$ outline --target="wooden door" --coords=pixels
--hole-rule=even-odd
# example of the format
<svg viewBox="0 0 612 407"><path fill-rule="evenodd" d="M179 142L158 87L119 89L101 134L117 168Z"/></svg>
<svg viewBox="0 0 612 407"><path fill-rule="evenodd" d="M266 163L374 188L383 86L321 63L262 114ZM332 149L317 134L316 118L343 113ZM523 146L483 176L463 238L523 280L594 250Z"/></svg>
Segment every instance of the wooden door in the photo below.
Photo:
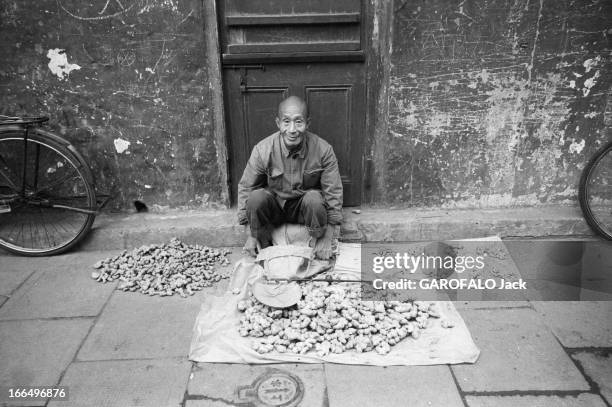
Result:
<svg viewBox="0 0 612 407"><path fill-rule="evenodd" d="M342 0L331 2L320 0L253 0L249 1L219 0L219 17L222 54L225 112L227 121L232 201L236 200L237 186L251 151L255 144L277 130L274 120L279 102L290 94L301 97L307 102L311 120L310 130L331 143L338 159L344 190L344 206L352 206L361 204L363 161L363 147L365 120L365 82L362 23L362 3L358 0Z"/></svg>

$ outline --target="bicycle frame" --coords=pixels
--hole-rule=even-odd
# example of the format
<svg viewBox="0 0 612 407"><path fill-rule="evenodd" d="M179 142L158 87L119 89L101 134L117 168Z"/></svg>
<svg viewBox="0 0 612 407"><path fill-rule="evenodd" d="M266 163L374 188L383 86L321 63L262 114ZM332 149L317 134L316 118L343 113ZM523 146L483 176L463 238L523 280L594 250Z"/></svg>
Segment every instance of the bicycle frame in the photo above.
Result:
<svg viewBox="0 0 612 407"><path fill-rule="evenodd" d="M0 175L8 182L10 187L15 191L20 191L20 195L11 199L1 199L4 204L19 200L23 200L27 197L31 199L45 190L51 188L48 185L44 190L36 191L38 179L39 161L39 147L36 148L36 157L34 171L34 181L33 185L27 185L27 168L28 152L27 145L29 137L30 129L39 123L13 123L9 124L0 124L0 128L7 130L12 130L18 132L23 132L23 154L22 167L23 169L21 185L15 185L8 174L0 168ZM50 132L39 128L38 132L48 138L64 146L73 154L75 159L81 164L81 169L93 185L93 177L88 167L84 164L85 160L72 144ZM70 210L86 214L99 214L101 209L110 201L111 196L106 194L96 194L96 202L98 203L98 197L103 198L94 210L85 209L66 205L53 204L45 203L44 201L36 202L29 201L30 204L62 209ZM27 191L28 186L36 192L28 196Z"/></svg>

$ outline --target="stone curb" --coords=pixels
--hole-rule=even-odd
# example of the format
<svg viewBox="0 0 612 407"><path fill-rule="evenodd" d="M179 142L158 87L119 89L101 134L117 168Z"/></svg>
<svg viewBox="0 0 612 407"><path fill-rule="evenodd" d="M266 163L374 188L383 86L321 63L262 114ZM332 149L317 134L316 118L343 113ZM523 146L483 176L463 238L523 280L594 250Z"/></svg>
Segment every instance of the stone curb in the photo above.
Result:
<svg viewBox="0 0 612 407"><path fill-rule="evenodd" d="M504 237L532 237L592 235L578 208L566 206L548 206L502 209L393 209L363 208L358 211L348 207L344 211L345 221L342 227L341 240L346 241L390 242L471 238L497 235ZM104 250L131 249L142 245L167 242L175 236L187 244L204 244L212 247L229 246L242 246L246 237L247 229L237 224L235 209L197 211L177 211L162 213L103 214L97 217L91 232L76 250Z"/></svg>
<svg viewBox="0 0 612 407"><path fill-rule="evenodd" d="M451 209L445 210L399 209L361 209L359 215L345 208L345 221L342 228L342 241L403 241L471 238L496 235L503 237L535 237L581 235L592 235L578 208L563 206L550 206L504 209ZM247 232L245 227L237 225L235 211L230 209L193 212L177 212L169 214L153 214L103 215L97 219L91 234L81 246L80 250L96 250L129 249L145 244L167 242L174 236L189 244L205 244L211 246L242 246Z"/></svg>

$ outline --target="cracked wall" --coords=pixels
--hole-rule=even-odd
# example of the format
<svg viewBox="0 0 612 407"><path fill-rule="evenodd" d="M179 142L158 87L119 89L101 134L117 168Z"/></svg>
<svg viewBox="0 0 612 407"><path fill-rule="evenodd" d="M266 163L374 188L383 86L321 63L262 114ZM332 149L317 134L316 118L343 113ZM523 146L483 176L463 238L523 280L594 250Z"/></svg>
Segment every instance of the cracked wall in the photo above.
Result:
<svg viewBox="0 0 612 407"><path fill-rule="evenodd" d="M199 0L136 0L129 2L114 0L41 0L34 3L23 0L0 0L0 40L3 56L0 66L0 114L50 115L50 127L69 140L86 156L96 177L99 191L110 191L115 196L110 205L120 209L128 209L137 198L152 207L201 207L224 202L217 150L211 127L211 87L209 83L201 5Z"/></svg>
<svg viewBox="0 0 612 407"><path fill-rule="evenodd" d="M463 0L399 1L395 3L389 104L389 129L385 167L385 183L382 187L385 202L416 206L491 207L575 202L580 172L591 154L609 137L604 118L611 107L607 103L610 92L610 49L612 1L494 0Z"/></svg>

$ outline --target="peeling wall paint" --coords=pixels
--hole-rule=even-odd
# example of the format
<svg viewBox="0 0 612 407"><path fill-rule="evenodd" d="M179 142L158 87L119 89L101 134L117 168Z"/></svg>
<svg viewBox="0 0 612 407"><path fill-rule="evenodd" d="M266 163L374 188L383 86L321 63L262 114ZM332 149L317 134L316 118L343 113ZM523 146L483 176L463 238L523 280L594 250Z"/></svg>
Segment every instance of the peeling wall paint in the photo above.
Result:
<svg viewBox="0 0 612 407"><path fill-rule="evenodd" d="M212 109L203 26L202 2L198 0L136 0L127 2L115 0L39 0L34 8L29 0L0 0L0 44L4 53L0 63L0 114L41 114L50 116L49 127L73 143L86 157L92 168L99 191L110 192L114 197L110 204L115 209L129 209L137 198L153 208L202 207L221 201L220 169L216 157L217 148L211 131Z"/></svg>
<svg viewBox="0 0 612 407"><path fill-rule="evenodd" d="M592 88L595 86L600 75L600 71L596 71L594 75L591 77L585 80L584 85L583 91L583 95L584 97L588 96Z"/></svg>
<svg viewBox="0 0 612 407"><path fill-rule="evenodd" d="M130 142L126 140L119 138L118 138L113 141L117 153L121 154L125 152L129 148ZM129 150L127 153L129 154Z"/></svg>
<svg viewBox="0 0 612 407"><path fill-rule="evenodd" d="M48 49L47 56L50 60L48 66L52 73L56 75L61 80L70 74L71 71L76 70L80 70L81 68L78 64L74 64L68 63L67 56L64 49ZM40 46L39 44L36 45Z"/></svg>
<svg viewBox="0 0 612 407"><path fill-rule="evenodd" d="M403 205L468 207L530 205L575 202L576 196L568 196L568 191L576 191L580 173L590 155L608 136L604 119L611 82L611 63L609 21L606 16L612 15L612 3L595 0L591 2L508 0L434 0L426 2L408 2L395 15L390 93L389 129L385 167L385 201Z"/></svg>
<svg viewBox="0 0 612 407"><path fill-rule="evenodd" d="M585 146L586 141L583 139L579 142L573 141L570 145L568 150L569 150L570 153L575 154L581 153Z"/></svg>

